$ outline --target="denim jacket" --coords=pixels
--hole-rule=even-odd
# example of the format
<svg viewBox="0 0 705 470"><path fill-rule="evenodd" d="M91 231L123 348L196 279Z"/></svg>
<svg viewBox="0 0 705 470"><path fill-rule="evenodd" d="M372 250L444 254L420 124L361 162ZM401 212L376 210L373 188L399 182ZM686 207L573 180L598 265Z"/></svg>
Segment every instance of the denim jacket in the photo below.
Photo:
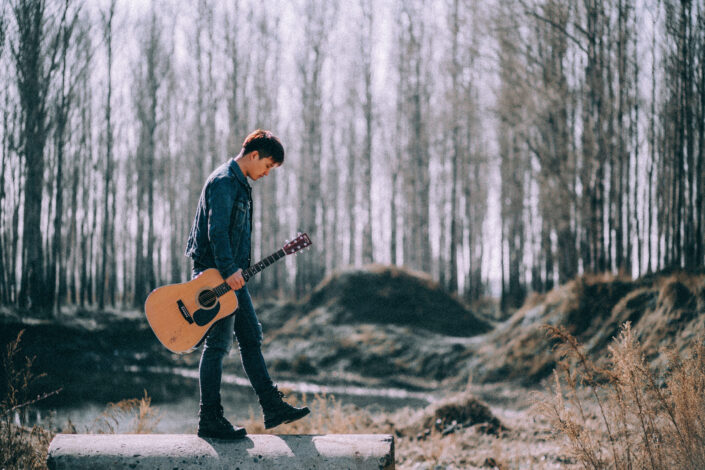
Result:
<svg viewBox="0 0 705 470"><path fill-rule="evenodd" d="M252 207L251 188L236 161L232 159L217 168L208 178L201 192L194 221L190 233L185 254L204 266L217 268L225 279L238 270L247 268L250 264L250 247L252 222Z"/></svg>

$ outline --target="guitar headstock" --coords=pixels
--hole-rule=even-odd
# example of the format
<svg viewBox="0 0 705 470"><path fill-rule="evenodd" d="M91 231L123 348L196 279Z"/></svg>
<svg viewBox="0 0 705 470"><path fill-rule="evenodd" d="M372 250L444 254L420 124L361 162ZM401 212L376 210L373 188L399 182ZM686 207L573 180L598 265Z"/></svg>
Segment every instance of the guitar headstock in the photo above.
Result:
<svg viewBox="0 0 705 470"><path fill-rule="evenodd" d="M311 245L312 243L309 237L306 233L298 235L295 239L290 242L286 243L283 248L284 252L288 255L293 254Z"/></svg>

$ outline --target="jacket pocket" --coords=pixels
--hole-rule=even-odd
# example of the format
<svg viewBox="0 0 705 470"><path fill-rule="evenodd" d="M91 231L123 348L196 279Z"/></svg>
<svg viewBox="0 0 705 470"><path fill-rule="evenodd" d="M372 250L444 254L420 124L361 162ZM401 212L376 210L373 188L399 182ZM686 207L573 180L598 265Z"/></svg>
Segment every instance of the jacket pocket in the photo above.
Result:
<svg viewBox="0 0 705 470"><path fill-rule="evenodd" d="M236 200L233 206L233 215L232 213L233 226L232 228L234 232L239 233L243 231L248 211L248 202L244 201Z"/></svg>

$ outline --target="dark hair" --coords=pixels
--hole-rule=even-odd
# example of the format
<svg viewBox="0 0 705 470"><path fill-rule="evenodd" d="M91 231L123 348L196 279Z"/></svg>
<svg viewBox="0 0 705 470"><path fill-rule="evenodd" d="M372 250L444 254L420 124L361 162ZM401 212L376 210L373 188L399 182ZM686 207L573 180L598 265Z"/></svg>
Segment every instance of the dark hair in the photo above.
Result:
<svg viewBox="0 0 705 470"><path fill-rule="evenodd" d="M280 165L284 162L284 149L281 141L268 130L257 129L248 135L242 145L242 154L245 155L253 151L258 151L259 159L271 157L274 162Z"/></svg>

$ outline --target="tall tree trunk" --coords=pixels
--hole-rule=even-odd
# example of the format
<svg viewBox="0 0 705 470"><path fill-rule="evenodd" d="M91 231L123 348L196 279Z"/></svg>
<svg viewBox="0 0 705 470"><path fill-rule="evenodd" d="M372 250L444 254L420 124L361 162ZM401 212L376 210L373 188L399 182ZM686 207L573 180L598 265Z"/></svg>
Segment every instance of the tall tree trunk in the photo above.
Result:
<svg viewBox="0 0 705 470"><path fill-rule="evenodd" d="M47 36L47 24L53 20L59 22L59 30L64 23L68 2L66 2L62 17L58 20L47 18L45 1L41 0L14 1L12 7L17 28L16 42L11 45L15 66L18 92L23 113L23 121L20 136L26 174L22 232L22 280L20 292L20 304L23 308L46 313L51 305L50 300L51 296L47 296L46 275L43 268L44 262L41 227L44 160L44 149L48 132L47 113L47 101L50 87L57 64L58 41Z"/></svg>
<svg viewBox="0 0 705 470"><path fill-rule="evenodd" d="M137 215L147 227L147 234L138 232L136 250L134 306L142 306L148 294L156 285L154 250L155 237L154 230L154 198L156 146L157 112L159 100L159 89L163 81L165 59L162 41L162 29L157 16L156 11L152 11L146 40L143 47L144 69L140 70L137 79L139 92L135 102L140 128L140 137L137 153L138 164L137 187Z"/></svg>
<svg viewBox="0 0 705 470"><path fill-rule="evenodd" d="M317 227L324 222L321 218L322 210L321 187L321 168L319 164L304 164L304 161L319 161L323 156L321 152L322 144L322 117L323 91L322 71L326 48L327 29L331 24L331 8L309 1L307 3L307 13L304 25L304 37L307 45L304 49L305 53L300 56L299 69L303 132L300 154L304 160L299 167L299 186L301 190L299 197L300 214L299 223L300 230L308 232L314 241L312 256L297 256L296 290L299 294L307 292L323 278L323 270L320 260L324 257L315 242L319 233Z"/></svg>
<svg viewBox="0 0 705 470"><path fill-rule="evenodd" d="M364 86L362 107L365 125L365 132L363 137L362 164L362 178L361 185L362 189L360 193L362 197L361 205L364 212L362 240L362 263L369 263L373 262L372 211L372 203L371 194L373 189L372 184L373 120L372 72L373 20L372 0L362 0L362 6L363 18L361 32L361 51L363 67L362 71Z"/></svg>
<svg viewBox="0 0 705 470"><path fill-rule="evenodd" d="M55 127L54 135L55 143L56 165L55 192L56 193L53 226L53 234L52 249L47 276L47 302L50 302L57 313L63 301L60 295L58 278L60 278L64 263L62 243L63 220L64 210L63 206L64 158L66 143L66 134L74 93L73 89L78 77L66 76L69 72L67 62L75 21L63 26L61 30L60 62L61 72L61 82L54 115ZM78 43L82 42L79 37Z"/></svg>
<svg viewBox="0 0 705 470"><path fill-rule="evenodd" d="M105 133L106 147L103 201L102 253L98 289L98 304L100 309L104 308L107 294L110 304L114 303L114 299L110 294L112 287L112 276L108 274L108 268L113 265L114 249L113 233L114 227L114 212L110 213L110 204L111 186L113 182L113 139L112 116L112 25L117 0L111 0L108 12L103 17L104 34L107 56L107 92L105 108L105 116L106 126Z"/></svg>

